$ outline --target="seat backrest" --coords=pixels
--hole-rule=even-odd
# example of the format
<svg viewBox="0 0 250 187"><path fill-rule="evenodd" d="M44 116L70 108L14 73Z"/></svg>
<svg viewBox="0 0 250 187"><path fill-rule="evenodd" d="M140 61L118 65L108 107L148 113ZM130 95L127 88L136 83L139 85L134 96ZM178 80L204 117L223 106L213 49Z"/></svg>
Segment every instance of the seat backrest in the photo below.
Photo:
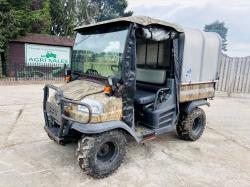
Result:
<svg viewBox="0 0 250 187"><path fill-rule="evenodd" d="M137 68L136 80L139 81L147 83L156 84L164 84L166 79L166 70L152 69L147 69Z"/></svg>

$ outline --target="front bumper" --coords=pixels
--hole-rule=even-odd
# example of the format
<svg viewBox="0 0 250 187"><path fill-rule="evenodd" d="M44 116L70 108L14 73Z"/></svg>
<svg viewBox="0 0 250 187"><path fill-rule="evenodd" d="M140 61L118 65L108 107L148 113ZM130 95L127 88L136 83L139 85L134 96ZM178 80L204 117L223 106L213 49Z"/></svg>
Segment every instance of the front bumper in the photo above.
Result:
<svg viewBox="0 0 250 187"><path fill-rule="evenodd" d="M91 121L92 113L91 108L88 104L73 100L68 99L63 96L63 91L59 88L49 84L46 84L44 88L43 109L44 117L45 121L45 125L44 129L52 139L59 143L63 142L66 137L67 137L72 123L74 122L82 124L87 124ZM67 104L80 105L86 107L88 110L88 119L86 122L82 122L71 118L65 115L65 113L64 109ZM53 89L56 93L58 97L58 105L56 106L48 102L49 94L49 89Z"/></svg>

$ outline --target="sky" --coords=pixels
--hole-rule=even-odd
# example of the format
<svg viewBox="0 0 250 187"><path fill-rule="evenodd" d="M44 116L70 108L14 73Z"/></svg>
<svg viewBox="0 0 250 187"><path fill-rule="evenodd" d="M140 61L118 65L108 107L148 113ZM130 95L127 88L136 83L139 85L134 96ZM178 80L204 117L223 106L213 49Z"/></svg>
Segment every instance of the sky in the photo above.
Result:
<svg viewBox="0 0 250 187"><path fill-rule="evenodd" d="M232 57L241 57L250 56L250 0L128 0L128 10L134 11L134 15L142 15L160 19L170 22L174 22L179 24L185 28L196 28L202 30L205 24L209 24L217 20L225 22L225 26L229 29L227 38L228 42L228 50L226 54Z"/></svg>

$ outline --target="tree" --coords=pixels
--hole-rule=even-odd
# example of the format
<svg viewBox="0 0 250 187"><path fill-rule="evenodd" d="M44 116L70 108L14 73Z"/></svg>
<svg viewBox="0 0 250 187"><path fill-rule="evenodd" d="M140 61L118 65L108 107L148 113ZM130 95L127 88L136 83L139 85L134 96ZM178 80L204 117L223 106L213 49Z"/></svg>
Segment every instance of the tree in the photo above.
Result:
<svg viewBox="0 0 250 187"><path fill-rule="evenodd" d="M51 19L50 12L50 5L49 0L32 0L31 2L30 11L28 11L29 17L31 23L31 27L30 31L36 33L41 33L46 34L50 32Z"/></svg>
<svg viewBox="0 0 250 187"><path fill-rule="evenodd" d="M52 22L51 25L51 34L59 36L73 36L74 32L73 30L76 25L77 20L76 15L76 10L74 9L79 8L75 5L78 1L81 2L81 0L50 0L50 13ZM84 1L86 0L82 0Z"/></svg>
<svg viewBox="0 0 250 187"><path fill-rule="evenodd" d="M94 0L90 0L88 4L87 12L88 11L90 16L92 12L92 16L87 19L86 18L86 23L90 23L112 19L120 17L125 17L130 16L134 13L130 11L126 12L125 11L128 5L127 1L125 0L97 0L99 1Z"/></svg>
<svg viewBox="0 0 250 187"><path fill-rule="evenodd" d="M50 23L49 4L48 0L41 1L25 0L21 0L17 1L13 0L0 0L0 36L1 34L0 41L0 51L4 51L6 46L6 42L10 39L15 38L21 35L23 35L27 32L46 33L48 32Z"/></svg>
<svg viewBox="0 0 250 187"><path fill-rule="evenodd" d="M0 53L2 62L5 63L6 53L8 45L9 40L13 39L19 36L23 35L28 32L47 33L49 29L50 21L49 8L49 4L48 0L39 1L29 0L0 0Z"/></svg>
<svg viewBox="0 0 250 187"><path fill-rule="evenodd" d="M223 22L216 21L212 23L211 24L205 25L204 30L206 32L215 32L219 34L222 39L222 49L225 53L227 50L227 38L228 28L225 27L225 23Z"/></svg>
<svg viewBox="0 0 250 187"><path fill-rule="evenodd" d="M73 36L74 34L73 28L84 24L88 24L115 18L119 17L130 16L133 12L130 11L126 12L126 9L128 5L126 0L69 0L50 0L50 12L52 20L51 31L52 34L63 36Z"/></svg>
<svg viewBox="0 0 250 187"><path fill-rule="evenodd" d="M63 6L61 2L61 0L50 0L50 11L51 21L51 25L50 30L52 35L60 35L63 29L63 19L64 21L63 12Z"/></svg>

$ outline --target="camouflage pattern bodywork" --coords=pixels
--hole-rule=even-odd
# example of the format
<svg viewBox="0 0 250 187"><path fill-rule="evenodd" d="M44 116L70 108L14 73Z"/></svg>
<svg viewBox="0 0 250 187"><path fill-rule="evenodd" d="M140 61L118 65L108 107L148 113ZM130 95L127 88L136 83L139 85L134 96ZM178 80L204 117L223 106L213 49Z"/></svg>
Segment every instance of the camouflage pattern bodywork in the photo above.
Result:
<svg viewBox="0 0 250 187"><path fill-rule="evenodd" d="M104 112L101 114L92 114L91 121L91 123L95 123L102 122L110 121L121 120L122 114L122 99L111 96L112 97L107 96L103 93L99 93L86 97L86 98L98 101L103 104L104 108ZM88 120L89 116L88 114L81 111L78 111L78 107L76 106L70 106L65 108L66 115L72 118L82 122L86 122Z"/></svg>
<svg viewBox="0 0 250 187"><path fill-rule="evenodd" d="M103 104L103 106L104 110L102 114L92 114L92 117L90 123L107 122L105 121L121 120L122 114L122 98L120 98L112 96L107 96L103 93L103 89L104 85L103 85L93 82L85 80L76 80L59 87L63 92L65 98L80 101L84 98L86 98L97 101ZM79 121L84 122L88 121L89 115L89 114L78 110L78 106L72 104L69 106L65 106L65 115L69 117ZM55 100L55 96L53 96L49 101L55 104L56 104Z"/></svg>
<svg viewBox="0 0 250 187"><path fill-rule="evenodd" d="M69 99L76 100L80 101L81 100L88 95L92 95L93 94L102 92L103 90L104 85L99 84L91 81L81 80L76 80L59 87L63 92L64 97Z"/></svg>
<svg viewBox="0 0 250 187"><path fill-rule="evenodd" d="M215 91L214 82L210 82L208 83L187 84L182 84L180 90L180 103L188 102L189 101L199 100L200 99L211 98L215 96Z"/></svg>

